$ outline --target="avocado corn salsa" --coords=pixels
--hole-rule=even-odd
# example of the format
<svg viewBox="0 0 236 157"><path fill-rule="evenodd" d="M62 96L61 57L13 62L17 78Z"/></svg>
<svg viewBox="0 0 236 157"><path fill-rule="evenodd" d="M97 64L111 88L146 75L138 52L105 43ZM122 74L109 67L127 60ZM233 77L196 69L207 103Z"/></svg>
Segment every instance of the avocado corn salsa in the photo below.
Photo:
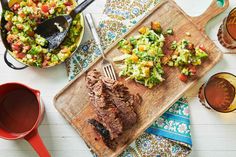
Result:
<svg viewBox="0 0 236 157"><path fill-rule="evenodd" d="M181 70L181 74L179 75L179 79L185 82L189 76L197 75L196 74L197 70L196 67L202 64L202 60L208 57L208 55L204 46L202 45L195 47L194 44L189 41L185 39L180 40L182 41L176 42L178 41L173 41L169 49L172 50L173 53L172 54L168 56L164 56L162 59L162 63L171 67L177 67Z"/></svg>
<svg viewBox="0 0 236 157"><path fill-rule="evenodd" d="M118 43L118 48L123 55L113 58L113 62L118 62L123 61L120 65L121 70L119 74L121 76L125 76L129 79L135 80L135 81L144 85L149 88L151 88L160 83L164 81L163 77L164 73L163 66L176 67L181 68L181 74L178 78L182 81L187 81L188 77L196 74L196 66L201 65L203 59L208 57L206 50L203 46L196 47L189 41L184 39L179 42L173 41L169 49L173 52L171 55L167 55L164 51L165 42L169 35L174 35L173 29L168 29L164 32L159 22L151 22L151 29L145 26L139 29L139 35L133 36L128 39L129 40L123 39Z"/></svg>
<svg viewBox="0 0 236 157"><path fill-rule="evenodd" d="M79 40L82 29L82 26L80 22L80 15L77 15L73 21L70 29L67 36L59 48L49 53L47 47L46 49L47 40L34 32L38 24L40 24L43 20L51 18L60 15L65 14L69 14L74 7L73 1L68 0L23 0L19 3L15 3L11 8L11 11L4 11L4 17L7 22L4 28L8 31L7 36L7 42L11 45L12 55L20 61L28 65L39 67L47 67L55 65L65 61L77 47L77 41Z"/></svg>

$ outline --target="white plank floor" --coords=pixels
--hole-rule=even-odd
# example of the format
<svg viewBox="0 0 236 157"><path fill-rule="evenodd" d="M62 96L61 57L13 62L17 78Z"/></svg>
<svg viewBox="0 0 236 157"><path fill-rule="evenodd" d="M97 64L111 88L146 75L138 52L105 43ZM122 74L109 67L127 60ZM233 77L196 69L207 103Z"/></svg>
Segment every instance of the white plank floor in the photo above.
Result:
<svg viewBox="0 0 236 157"><path fill-rule="evenodd" d="M66 122L56 110L53 105L52 100L55 94L66 85L68 81L64 65L60 65L50 69L45 70L30 68L20 71L16 71L11 69L6 66L3 60L3 55L4 49L1 44L0 51L0 84L8 82L20 82L29 85L34 88L39 89L42 93L42 98L46 107L46 112L45 117L39 129L40 134L51 154L56 157L90 157L91 155L83 141L70 125ZM232 73L236 74L236 55L228 54L223 57L220 63L203 78L199 82L199 83L188 92L191 114L192 137L193 143L193 151L190 156L193 157L220 157L224 156L231 157L236 157L236 112L225 114L221 114L207 110L199 104L197 97L197 92L201 84L214 73L222 71L232 72ZM7 141L0 138L0 157L33 157L37 155L25 140L12 141ZM200 15L208 6L211 2L211 0L176 0L179 5L190 15L193 16ZM225 52L227 52L227 50L221 47L218 42L216 36L217 30L224 17L226 16L230 9L236 6L236 0L230 0L230 8L223 14L212 20L207 27L207 33L214 42ZM96 17L97 22L102 13L102 9L104 6L105 0L98 0L85 11L90 12Z"/></svg>

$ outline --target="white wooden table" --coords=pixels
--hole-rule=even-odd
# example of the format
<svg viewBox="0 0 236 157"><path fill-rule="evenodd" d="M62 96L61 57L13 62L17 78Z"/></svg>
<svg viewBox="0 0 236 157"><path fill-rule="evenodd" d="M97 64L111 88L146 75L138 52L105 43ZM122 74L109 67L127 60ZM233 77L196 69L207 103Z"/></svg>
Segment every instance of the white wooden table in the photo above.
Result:
<svg viewBox="0 0 236 157"><path fill-rule="evenodd" d="M46 112L45 117L39 129L39 131L44 142L52 155L56 157L88 157L92 156L85 144L78 134L74 130L62 117L55 109L52 101L55 94L68 83L65 67L63 64L46 70L40 69L30 68L20 71L13 70L6 66L3 60L4 47L0 44L0 84L8 82L20 82L28 85L34 88L39 89L42 93L42 98L46 107ZM230 54L225 54L223 58L217 66L212 70L194 87L187 93L191 110L191 126L193 145L193 151L190 156L193 157L236 157L236 112L226 114L222 114L210 111L201 106L196 96L199 88L203 82L213 74L217 72L226 71L236 74L236 55ZM11 141L0 139L0 157L32 157L37 156L30 145L25 140ZM176 0L179 5L190 15L196 16L200 14L208 7L212 0ZM214 42L224 51L227 51L218 44L216 33L223 19L232 8L236 6L236 0L230 0L230 7L227 11L210 22L207 27L207 33ZM97 0L84 12L90 12L99 19L101 15L105 0Z"/></svg>

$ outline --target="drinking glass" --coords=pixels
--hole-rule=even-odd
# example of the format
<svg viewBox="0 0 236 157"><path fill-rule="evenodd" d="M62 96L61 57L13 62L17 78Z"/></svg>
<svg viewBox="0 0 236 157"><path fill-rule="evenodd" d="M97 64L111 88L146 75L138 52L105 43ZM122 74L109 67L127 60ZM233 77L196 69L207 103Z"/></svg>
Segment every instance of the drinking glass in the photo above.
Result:
<svg viewBox="0 0 236 157"><path fill-rule="evenodd" d="M218 34L218 39L221 44L225 47L231 49L235 49L236 47L236 8L234 8L224 20L222 25L220 27Z"/></svg>
<svg viewBox="0 0 236 157"><path fill-rule="evenodd" d="M208 81L204 84L202 86L199 91L199 97L200 101L205 107L209 109L213 109L219 112L226 113L234 111L236 108L236 98L235 94L236 82L236 76L230 73L226 72L222 72L214 75L210 77Z"/></svg>

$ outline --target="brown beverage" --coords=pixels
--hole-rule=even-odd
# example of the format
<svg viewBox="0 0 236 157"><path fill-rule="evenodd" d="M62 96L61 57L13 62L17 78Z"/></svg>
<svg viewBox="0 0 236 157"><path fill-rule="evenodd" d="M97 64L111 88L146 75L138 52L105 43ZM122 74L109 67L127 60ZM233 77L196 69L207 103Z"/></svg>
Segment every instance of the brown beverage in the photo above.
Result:
<svg viewBox="0 0 236 157"><path fill-rule="evenodd" d="M18 89L7 93L0 98L0 103L1 107L0 114L0 127L1 127L10 132L15 133L22 133L28 131L32 128L37 120L39 112L38 103L36 96L29 90L25 89Z"/></svg>
<svg viewBox="0 0 236 157"><path fill-rule="evenodd" d="M201 103L207 107L208 108L212 108L217 111L222 112L230 112L236 109L235 89L236 85L236 77L233 75L229 73L219 73L214 75L206 82L208 83L204 84L200 90L199 96Z"/></svg>
<svg viewBox="0 0 236 157"><path fill-rule="evenodd" d="M211 107L215 109L220 111L227 110L230 106L234 99L235 94L235 90L233 86L226 80L222 78L214 78L210 79L205 88L205 95L206 99Z"/></svg>
<svg viewBox="0 0 236 157"><path fill-rule="evenodd" d="M235 9L231 11L227 19L226 25L227 27L227 29L231 37L235 40L236 40L236 7Z"/></svg>
<svg viewBox="0 0 236 157"><path fill-rule="evenodd" d="M222 25L221 26L218 32L218 39L221 44L225 47L231 49L235 49L236 47L236 8L235 8L229 13L228 17L225 18Z"/></svg>

